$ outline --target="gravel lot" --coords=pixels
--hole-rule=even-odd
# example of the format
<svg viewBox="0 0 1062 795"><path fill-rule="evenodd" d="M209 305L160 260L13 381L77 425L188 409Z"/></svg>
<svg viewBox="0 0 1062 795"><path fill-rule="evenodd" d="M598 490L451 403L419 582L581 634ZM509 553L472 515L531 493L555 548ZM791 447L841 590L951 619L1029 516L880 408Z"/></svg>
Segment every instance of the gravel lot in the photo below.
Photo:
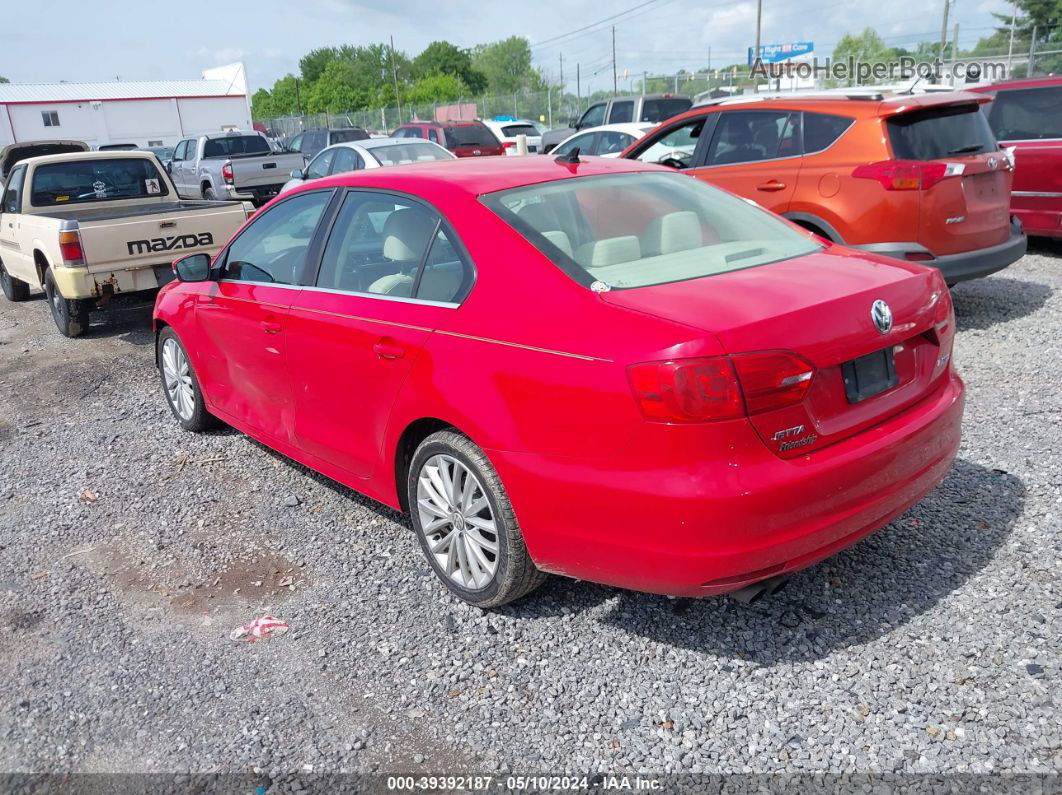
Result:
<svg viewBox="0 0 1062 795"><path fill-rule="evenodd" d="M868 540L795 578L784 592L749 607L724 599L672 600L555 578L530 598L488 615L458 603L437 583L403 519L227 429L201 437L180 431L164 406L153 364L148 310L122 310L80 341L58 337L43 300L0 305L0 687L0 771L243 771L258 767L277 782L298 771L521 772L1062 772L1062 596L1058 556L1062 540L1062 246L1040 246L1005 273L955 288L960 332L955 357L969 387L963 449L947 481L919 506ZM230 641L231 629L267 612L289 621L291 633L253 646Z"/></svg>

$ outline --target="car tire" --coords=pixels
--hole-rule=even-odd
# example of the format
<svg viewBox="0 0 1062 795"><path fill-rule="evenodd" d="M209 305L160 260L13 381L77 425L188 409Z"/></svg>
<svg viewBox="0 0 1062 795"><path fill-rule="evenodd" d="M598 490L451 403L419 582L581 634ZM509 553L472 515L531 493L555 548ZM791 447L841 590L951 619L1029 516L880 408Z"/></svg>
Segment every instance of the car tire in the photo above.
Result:
<svg viewBox="0 0 1062 795"><path fill-rule="evenodd" d="M449 590L464 601L481 608L493 608L518 599L541 585L548 575L537 568L529 555L512 507L496 471L481 449L465 436L451 429L437 432L429 436L418 446L409 469L406 486L412 524L428 562Z"/></svg>
<svg viewBox="0 0 1062 795"><path fill-rule="evenodd" d="M209 201L216 201L217 197L216 193L213 187L207 186L203 191L203 199Z"/></svg>
<svg viewBox="0 0 1062 795"><path fill-rule="evenodd" d="M44 289L53 318L60 333L69 338L74 338L82 335L89 329L89 302L81 300L64 298L59 291L54 280L51 270L45 270Z"/></svg>
<svg viewBox="0 0 1062 795"><path fill-rule="evenodd" d="M219 421L207 410L201 388L187 353L177 334L169 327L164 327L158 336L156 351L160 381L168 406L182 428L189 431L200 432L216 426Z"/></svg>
<svg viewBox="0 0 1062 795"><path fill-rule="evenodd" d="M7 299L13 302L19 302L27 300L30 294L29 284L13 277L8 273L2 262L0 262L0 288Z"/></svg>

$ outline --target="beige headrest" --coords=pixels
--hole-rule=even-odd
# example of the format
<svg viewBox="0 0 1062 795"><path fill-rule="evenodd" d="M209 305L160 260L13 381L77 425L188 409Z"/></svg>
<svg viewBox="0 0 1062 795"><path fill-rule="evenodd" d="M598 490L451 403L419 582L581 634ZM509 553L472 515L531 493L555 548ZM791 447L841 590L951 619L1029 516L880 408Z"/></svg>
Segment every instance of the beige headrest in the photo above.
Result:
<svg viewBox="0 0 1062 795"><path fill-rule="evenodd" d="M579 263L588 268L598 268L636 260L641 258L641 249L638 237L632 235L609 238L586 244L580 247L576 258Z"/></svg>
<svg viewBox="0 0 1062 795"><path fill-rule="evenodd" d="M648 226L644 236L646 253L665 254L702 247L703 241L701 223L696 213L692 211L680 211L667 214L654 219Z"/></svg>
<svg viewBox="0 0 1062 795"><path fill-rule="evenodd" d="M412 207L398 210L392 213L384 223L382 255L393 261L410 262L419 260L426 248L435 226L435 219L427 212L419 208Z"/></svg>

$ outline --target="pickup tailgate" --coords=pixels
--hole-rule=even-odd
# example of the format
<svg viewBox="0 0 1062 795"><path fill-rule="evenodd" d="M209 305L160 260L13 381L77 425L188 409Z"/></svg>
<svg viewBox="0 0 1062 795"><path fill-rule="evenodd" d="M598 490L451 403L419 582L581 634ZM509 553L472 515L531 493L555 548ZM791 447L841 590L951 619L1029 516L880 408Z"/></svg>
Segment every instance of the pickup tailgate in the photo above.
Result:
<svg viewBox="0 0 1062 795"><path fill-rule="evenodd" d="M244 158L235 158L230 161L233 174L233 183L238 192L273 185L281 185L289 179L291 170L304 166L302 154L289 153L265 156Z"/></svg>
<svg viewBox="0 0 1062 795"><path fill-rule="evenodd" d="M184 255L198 252L215 253L224 245L247 217L241 202L218 203L180 202L161 212L154 208L144 213L123 214L116 217L105 214L86 215L77 219L87 268L92 273L143 268L167 264Z"/></svg>

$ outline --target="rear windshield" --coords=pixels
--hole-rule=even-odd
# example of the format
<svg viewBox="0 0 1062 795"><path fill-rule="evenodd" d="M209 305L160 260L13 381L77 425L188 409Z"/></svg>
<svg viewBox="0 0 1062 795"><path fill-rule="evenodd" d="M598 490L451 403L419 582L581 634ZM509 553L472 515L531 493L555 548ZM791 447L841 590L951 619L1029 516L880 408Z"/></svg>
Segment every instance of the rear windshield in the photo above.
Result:
<svg viewBox="0 0 1062 795"><path fill-rule="evenodd" d="M887 120L887 128L894 155L897 159L920 160L935 160L996 150L998 146L986 120L974 104L934 108L902 114Z"/></svg>
<svg viewBox="0 0 1062 795"><path fill-rule="evenodd" d="M67 161L42 165L36 168L31 185L30 199L33 206L51 206L125 199L158 197L169 195L166 182L159 172L154 157Z"/></svg>
<svg viewBox="0 0 1062 795"><path fill-rule="evenodd" d="M497 147L500 142L486 126L477 124L466 126L445 128L445 139L447 147L470 146Z"/></svg>
<svg viewBox="0 0 1062 795"><path fill-rule="evenodd" d="M502 133L507 137L515 137L519 135L536 136L540 135L539 131L533 126L529 124L522 124L518 125L507 125L502 128Z"/></svg>
<svg viewBox="0 0 1062 795"><path fill-rule="evenodd" d="M450 152L437 145L427 142L411 141L410 143L382 146L369 149L370 154L382 165L397 165L423 161L443 160L455 158Z"/></svg>
<svg viewBox="0 0 1062 795"><path fill-rule="evenodd" d="M998 140L1029 140L1062 138L1062 87L1051 86L1042 88L999 91L988 109L989 124Z"/></svg>
<svg viewBox="0 0 1062 795"><path fill-rule="evenodd" d="M819 244L771 214L739 198L683 175L649 172L570 178L485 195L482 201L564 271L586 287L598 281L612 288L632 288L693 279L803 256L822 248Z"/></svg>
<svg viewBox="0 0 1062 795"><path fill-rule="evenodd" d="M353 128L349 129L335 130L331 132L331 139L332 143L340 143L368 139L369 135L365 130L358 128Z"/></svg>
<svg viewBox="0 0 1062 795"><path fill-rule="evenodd" d="M668 99L653 99L645 100L639 121L658 123L670 118L689 109L693 103L687 98L670 98Z"/></svg>
<svg viewBox="0 0 1062 795"><path fill-rule="evenodd" d="M225 158L266 154L271 152L268 142L265 138L257 135L235 135L222 138L207 139L204 148L204 158Z"/></svg>

